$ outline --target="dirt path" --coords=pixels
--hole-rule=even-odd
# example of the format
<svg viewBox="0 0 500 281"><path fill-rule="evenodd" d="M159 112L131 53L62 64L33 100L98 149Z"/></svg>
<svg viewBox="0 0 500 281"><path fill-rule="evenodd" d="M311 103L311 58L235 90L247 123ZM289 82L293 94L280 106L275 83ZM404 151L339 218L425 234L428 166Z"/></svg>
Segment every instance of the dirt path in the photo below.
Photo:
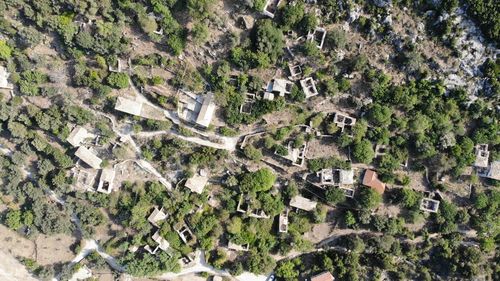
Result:
<svg viewBox="0 0 500 281"><path fill-rule="evenodd" d="M161 135L167 134L171 134L180 139L186 141L194 143L203 146L212 147L218 149L226 150L230 151L234 151L239 138L237 137L230 138L228 137L220 137L219 139L223 143L212 142L208 140L203 139L196 137L189 137L181 135L173 129L169 131L160 131L140 132L133 135L137 137L148 138Z"/></svg>
<svg viewBox="0 0 500 281"><path fill-rule="evenodd" d="M36 281L26 269L22 264L9 254L6 253L2 250L0 250L0 280L5 281Z"/></svg>

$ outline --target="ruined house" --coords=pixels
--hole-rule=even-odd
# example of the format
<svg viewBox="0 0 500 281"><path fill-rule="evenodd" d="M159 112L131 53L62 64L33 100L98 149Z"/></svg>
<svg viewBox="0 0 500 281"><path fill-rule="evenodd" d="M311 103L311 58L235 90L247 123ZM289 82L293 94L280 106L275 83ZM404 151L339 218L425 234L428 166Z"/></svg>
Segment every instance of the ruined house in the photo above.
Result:
<svg viewBox="0 0 500 281"><path fill-rule="evenodd" d="M315 209L317 205L317 202L311 200L306 198L299 195L297 195L291 199L290 202L290 206L301 210L307 211L311 211Z"/></svg>
<svg viewBox="0 0 500 281"><path fill-rule="evenodd" d="M282 0L267 0L264 7L263 12L263 14L271 18L274 18L276 12L281 1Z"/></svg>
<svg viewBox="0 0 500 281"><path fill-rule="evenodd" d="M240 107L240 113L249 114L251 114L252 109L255 102L255 94L247 93L245 96L245 100L243 104Z"/></svg>
<svg viewBox="0 0 500 281"><path fill-rule="evenodd" d="M149 245L147 245L144 247L149 253L154 254L160 249L163 251L167 251L170 246L169 242L160 235L160 231L158 229L153 235L151 238L153 241L157 243L157 246L153 251Z"/></svg>
<svg viewBox="0 0 500 281"><path fill-rule="evenodd" d="M247 196L242 195L241 193L240 196L237 207L237 211L244 214L248 214L249 217L260 218L269 218L269 214L268 216L262 209L255 209L250 207L250 202Z"/></svg>
<svg viewBox="0 0 500 281"><path fill-rule="evenodd" d="M305 157L307 149L307 145L305 142L301 147L297 148L294 148L292 142L293 141L290 141L287 146L287 155L283 156L284 155L279 155L281 156L286 159L291 161L292 165L303 167L305 162ZM275 151L275 154L278 155L277 151Z"/></svg>
<svg viewBox="0 0 500 281"><path fill-rule="evenodd" d="M317 48L321 50L323 47L326 36L326 32L327 33L325 29L320 27L318 27L313 31L308 32L307 36L307 40L314 43L317 47Z"/></svg>
<svg viewBox="0 0 500 281"><path fill-rule="evenodd" d="M369 169L365 171L362 183L364 185L371 188L377 192L377 193L382 194L385 192L385 187L386 187L385 183L384 183L378 179L378 176L376 172Z"/></svg>
<svg viewBox="0 0 500 281"><path fill-rule="evenodd" d="M379 157L387 154L388 150L388 145L382 144L376 144L375 149L374 147L375 157Z"/></svg>
<svg viewBox="0 0 500 281"><path fill-rule="evenodd" d="M355 192L353 187L354 183L354 170L332 169L324 169L318 172L320 179L320 185L334 186L340 188L344 193L346 197L353 198Z"/></svg>
<svg viewBox="0 0 500 281"><path fill-rule="evenodd" d="M168 241L162 237L161 238L160 234L158 229L152 237L152 240L158 243L158 247L164 251L165 251L168 249L169 245Z"/></svg>
<svg viewBox="0 0 500 281"><path fill-rule="evenodd" d="M336 169L324 169L319 172L321 185L353 185L354 183L354 172L351 168L351 170Z"/></svg>
<svg viewBox="0 0 500 281"><path fill-rule="evenodd" d="M75 153L75 157L76 156L85 163L94 169L99 169L101 165L102 161L99 157L95 155L92 151L81 145Z"/></svg>
<svg viewBox="0 0 500 281"><path fill-rule="evenodd" d="M313 78L312 77L308 77L300 81L300 84L304 93L307 99L308 98L315 96L319 94L317 88L316 89L316 84Z"/></svg>
<svg viewBox="0 0 500 281"><path fill-rule="evenodd" d="M129 60L123 60L119 58L118 57L116 68L110 65L108 67L108 71L113 72L122 72L126 69L129 68Z"/></svg>
<svg viewBox="0 0 500 281"><path fill-rule="evenodd" d="M183 242L187 244L194 241L195 239L195 237L192 232L187 225L184 224L180 229L176 230L176 231Z"/></svg>
<svg viewBox="0 0 500 281"><path fill-rule="evenodd" d="M299 64L291 65L293 64L288 64L289 72L290 72L290 76L289 78L293 80L298 79L301 77L302 73L302 69L300 65Z"/></svg>
<svg viewBox="0 0 500 281"><path fill-rule="evenodd" d="M72 175L76 178L76 182L75 184L78 189L85 190L90 190L93 188L93 184L96 176L96 174L95 170L89 171L82 169L78 167L74 167L71 169Z"/></svg>
<svg viewBox="0 0 500 281"><path fill-rule="evenodd" d="M477 144L475 148L475 159L474 166L478 168L488 168L489 156L488 144Z"/></svg>
<svg viewBox="0 0 500 281"><path fill-rule="evenodd" d="M340 128L342 132L346 131L348 135L352 135L352 128L355 124L356 123L356 119L347 115L342 113L336 112L334 116L334 118L333 122Z"/></svg>
<svg viewBox="0 0 500 281"><path fill-rule="evenodd" d="M288 231L288 221L289 209L287 208L284 212L280 213L279 218L279 232L282 233L287 233Z"/></svg>
<svg viewBox="0 0 500 281"><path fill-rule="evenodd" d="M423 211L436 213L438 211L440 202L437 200L432 199L428 198L423 198L421 201L420 206L420 210L424 210Z"/></svg>
<svg viewBox="0 0 500 281"><path fill-rule="evenodd" d="M102 169L97 189L98 192L109 194L113 191L114 185L113 187L113 183L115 176L115 171L114 169L104 168L106 169Z"/></svg>

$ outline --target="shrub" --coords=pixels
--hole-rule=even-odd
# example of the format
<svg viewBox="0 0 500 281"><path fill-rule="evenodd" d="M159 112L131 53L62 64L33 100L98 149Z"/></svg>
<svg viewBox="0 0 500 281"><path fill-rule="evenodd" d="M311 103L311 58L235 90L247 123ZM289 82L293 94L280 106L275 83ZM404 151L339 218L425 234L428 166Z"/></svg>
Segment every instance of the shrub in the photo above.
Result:
<svg viewBox="0 0 500 281"><path fill-rule="evenodd" d="M127 74L123 73L119 73L113 72L106 78L106 82L112 87L118 89L123 89L128 87L129 85L129 78Z"/></svg>

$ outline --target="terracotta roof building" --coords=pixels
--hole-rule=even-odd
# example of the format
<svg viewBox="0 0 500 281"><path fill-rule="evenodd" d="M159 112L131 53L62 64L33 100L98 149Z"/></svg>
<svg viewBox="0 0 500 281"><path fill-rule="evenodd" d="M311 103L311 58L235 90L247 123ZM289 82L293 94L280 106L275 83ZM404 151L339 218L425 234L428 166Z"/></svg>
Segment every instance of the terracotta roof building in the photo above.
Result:
<svg viewBox="0 0 500 281"><path fill-rule="evenodd" d="M378 176L376 172L372 170L366 170L364 175L362 184L369 187L373 189L380 194L383 194L385 190L386 184L381 181L378 178Z"/></svg>
<svg viewBox="0 0 500 281"><path fill-rule="evenodd" d="M331 273L326 271L325 272L318 274L310 278L310 281L334 281L335 279Z"/></svg>

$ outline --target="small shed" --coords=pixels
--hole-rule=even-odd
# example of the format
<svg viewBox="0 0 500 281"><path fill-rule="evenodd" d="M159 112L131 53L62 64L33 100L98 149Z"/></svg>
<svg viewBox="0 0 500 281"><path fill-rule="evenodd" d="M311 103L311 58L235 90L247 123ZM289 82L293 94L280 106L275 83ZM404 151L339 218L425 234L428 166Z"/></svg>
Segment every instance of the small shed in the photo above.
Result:
<svg viewBox="0 0 500 281"><path fill-rule="evenodd" d="M155 226L159 227L158 226L158 222L159 222L166 219L168 215L165 213L163 207L160 209L159 209L156 207L155 206L153 211L148 218L148 221Z"/></svg>
<svg viewBox="0 0 500 281"><path fill-rule="evenodd" d="M184 186L189 189L193 192L200 194L203 192L204 188L207 184L209 179L207 175L196 174L185 182Z"/></svg>
<svg viewBox="0 0 500 281"><path fill-rule="evenodd" d="M317 205L317 202L311 200L306 198L299 195L298 195L294 197L293 197L290 202L290 206L292 207L306 211L311 211L315 209Z"/></svg>
<svg viewBox="0 0 500 281"><path fill-rule="evenodd" d="M241 245L234 243L230 241L228 243L228 249L236 251L248 251L249 249L249 244Z"/></svg>
<svg viewBox="0 0 500 281"><path fill-rule="evenodd" d="M491 162L490 166L486 174L485 173L485 177L496 180L500 180L500 161L494 161L492 162Z"/></svg>
<svg viewBox="0 0 500 281"><path fill-rule="evenodd" d="M99 169L102 162L102 160L91 151L85 147L81 145L75 153L75 157L76 156L91 167L95 169Z"/></svg>
<svg viewBox="0 0 500 281"><path fill-rule="evenodd" d="M73 147L79 147L83 142L86 138L92 137L92 134L89 134L87 130L83 127L79 126L76 126L71 132L67 138L66 141L70 143Z"/></svg>
<svg viewBox="0 0 500 281"><path fill-rule="evenodd" d="M161 250L166 251L169 247L169 242L160 235L159 230L157 230L152 237L152 240L159 244L158 245L158 246Z"/></svg>
<svg viewBox="0 0 500 281"><path fill-rule="evenodd" d="M118 98L115 105L115 110L116 110L133 115L137 116L141 116L142 109L143 105L143 103L122 97L118 97Z"/></svg>

